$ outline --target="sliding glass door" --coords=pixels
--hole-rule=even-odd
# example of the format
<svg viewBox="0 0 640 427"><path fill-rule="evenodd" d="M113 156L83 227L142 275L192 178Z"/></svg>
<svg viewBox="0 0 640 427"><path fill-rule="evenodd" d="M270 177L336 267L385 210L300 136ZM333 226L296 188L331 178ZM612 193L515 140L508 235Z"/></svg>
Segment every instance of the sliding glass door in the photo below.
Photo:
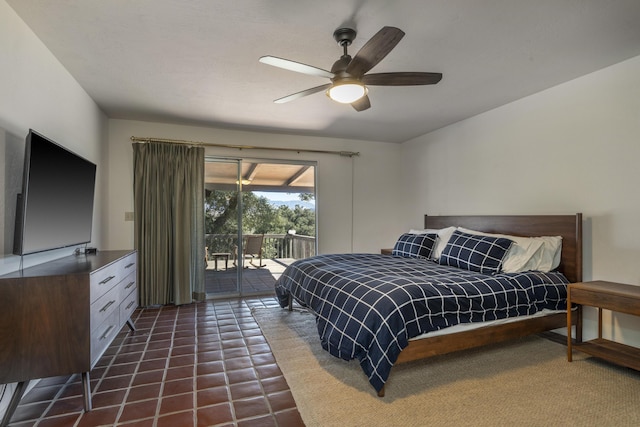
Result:
<svg viewBox="0 0 640 427"><path fill-rule="evenodd" d="M205 240L206 252L205 289L207 296L225 297L238 296L241 270L238 269L238 251L241 246L242 213L241 183L240 174L242 162L238 159L226 159L206 158L205 165Z"/></svg>
<svg viewBox="0 0 640 427"><path fill-rule="evenodd" d="M224 159L208 158L205 167L205 227L207 247L207 268L205 274L207 297L213 298L243 295L258 295L273 294L274 283L286 266L295 260L316 254L316 230L315 163L309 163L255 159Z"/></svg>

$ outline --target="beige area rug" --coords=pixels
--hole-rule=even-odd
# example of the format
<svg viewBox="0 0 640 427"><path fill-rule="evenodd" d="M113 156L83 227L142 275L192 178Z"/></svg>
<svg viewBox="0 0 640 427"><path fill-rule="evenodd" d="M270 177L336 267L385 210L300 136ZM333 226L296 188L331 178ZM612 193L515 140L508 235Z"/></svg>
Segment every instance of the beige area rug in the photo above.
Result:
<svg viewBox="0 0 640 427"><path fill-rule="evenodd" d="M531 337L506 344L494 345L394 367L386 387L386 396L379 399L356 361L347 362L332 356L321 348L313 316L305 311L289 311L282 309L255 309L253 314L261 328L289 385L303 419L307 426L542 426L640 426L640 373L575 354L572 364L566 361L566 347L539 337Z"/></svg>

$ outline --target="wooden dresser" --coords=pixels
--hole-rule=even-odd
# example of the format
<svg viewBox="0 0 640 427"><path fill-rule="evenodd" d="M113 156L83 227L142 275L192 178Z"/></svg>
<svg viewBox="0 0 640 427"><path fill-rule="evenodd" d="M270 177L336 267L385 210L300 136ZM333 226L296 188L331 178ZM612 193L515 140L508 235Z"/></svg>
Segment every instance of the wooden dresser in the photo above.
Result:
<svg viewBox="0 0 640 427"><path fill-rule="evenodd" d="M0 384L19 382L5 417L7 423L27 386L29 380L76 373L82 373L86 411L91 410L91 397L89 373L125 323L134 331L130 316L138 305L136 251L100 251L94 254L73 255L11 273L0 277Z"/></svg>

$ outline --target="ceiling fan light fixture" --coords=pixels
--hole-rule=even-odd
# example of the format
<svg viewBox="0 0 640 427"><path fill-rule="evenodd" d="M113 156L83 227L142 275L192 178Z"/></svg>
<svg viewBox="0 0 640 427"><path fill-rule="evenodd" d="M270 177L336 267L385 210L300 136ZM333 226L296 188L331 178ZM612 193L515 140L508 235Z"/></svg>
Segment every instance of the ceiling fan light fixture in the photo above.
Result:
<svg viewBox="0 0 640 427"><path fill-rule="evenodd" d="M335 83L326 91L327 95L333 100L340 103L349 104L358 100L367 94L368 88L359 81L351 80L339 83Z"/></svg>

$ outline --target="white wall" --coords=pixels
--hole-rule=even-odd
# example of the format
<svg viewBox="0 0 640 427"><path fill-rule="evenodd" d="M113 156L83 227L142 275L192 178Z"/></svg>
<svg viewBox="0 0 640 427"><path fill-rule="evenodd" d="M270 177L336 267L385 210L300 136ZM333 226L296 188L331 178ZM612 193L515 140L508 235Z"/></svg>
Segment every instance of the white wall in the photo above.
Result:
<svg viewBox="0 0 640 427"><path fill-rule="evenodd" d="M106 180L100 160L102 147L106 146L107 119L94 102L24 23L4 1L0 1L0 80L0 189L0 235L2 242L0 249L0 274L16 270L19 266L19 257L11 255L15 214L16 195L21 189L25 138L30 127L97 164L99 172L93 234L93 245L99 245L101 238L102 204ZM71 254L72 249L26 256L23 265L27 266Z"/></svg>
<svg viewBox="0 0 640 427"><path fill-rule="evenodd" d="M359 156L351 158L328 154L306 153L260 150L244 150L206 147L205 154L229 157L250 157L254 158L317 161L318 244L320 253L351 252L378 252L380 248L392 246L398 235L403 229L398 211L400 204L400 195L397 190L400 185L400 146L396 144L238 131L201 127L121 120L109 120L109 189L104 249L133 248L133 222L124 222L124 212L133 211L133 186L132 145L131 136L163 138L221 144L360 152Z"/></svg>
<svg viewBox="0 0 640 427"><path fill-rule="evenodd" d="M15 214L16 196L21 189L25 138L30 127L97 164L99 176L96 191L96 212L94 216L93 245L100 245L103 202L106 186L106 169L102 167L101 156L106 141L107 119L87 94L8 5L2 0L0 4L0 275L17 270L20 266L20 257L12 255L13 234ZM73 248L26 256L22 266L28 266L72 254ZM0 393L4 397L0 403L0 418L4 413L15 385L0 385Z"/></svg>
<svg viewBox="0 0 640 427"><path fill-rule="evenodd" d="M406 226L420 223L422 214L571 214L582 211L584 218L584 280L605 280L640 285L640 200L638 187L640 180L640 56L417 138L402 145L403 182L407 183L404 204L408 213L404 219ZM640 344L640 320L629 316L619 315L605 318L605 333L625 342ZM589 311L589 325L591 336L595 333L593 311Z"/></svg>

